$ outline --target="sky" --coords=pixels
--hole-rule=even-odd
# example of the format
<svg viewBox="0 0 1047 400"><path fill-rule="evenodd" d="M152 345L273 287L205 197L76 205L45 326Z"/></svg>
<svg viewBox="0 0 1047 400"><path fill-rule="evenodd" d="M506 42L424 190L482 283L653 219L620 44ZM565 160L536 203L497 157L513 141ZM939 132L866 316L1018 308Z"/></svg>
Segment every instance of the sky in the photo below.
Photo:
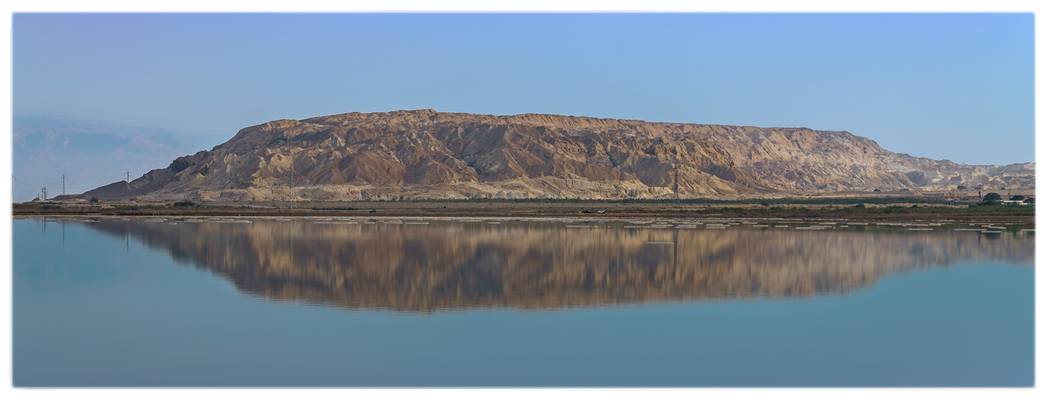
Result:
<svg viewBox="0 0 1047 400"><path fill-rule="evenodd" d="M269 14L16 14L14 18L14 115L50 115L162 128L186 134L212 136L216 145L244 127L272 120L342 113L428 108L445 111L491 114L544 113L663 121L843 130L874 139L891 151L968 163L1008 163L1034 160L1033 14Z"/></svg>

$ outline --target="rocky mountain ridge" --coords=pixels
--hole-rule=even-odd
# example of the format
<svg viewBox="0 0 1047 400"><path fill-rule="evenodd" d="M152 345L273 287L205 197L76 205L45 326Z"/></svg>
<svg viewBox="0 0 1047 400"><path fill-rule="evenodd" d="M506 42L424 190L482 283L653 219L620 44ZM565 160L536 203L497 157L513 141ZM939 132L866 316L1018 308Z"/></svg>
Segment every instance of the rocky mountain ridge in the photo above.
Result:
<svg viewBox="0 0 1047 400"><path fill-rule="evenodd" d="M156 169L130 182L117 182L83 194L104 199L172 200L177 199L253 201L298 199L327 200L510 198L586 198L590 199L718 197L733 198L908 190L913 192L951 190L961 187L1028 189L1034 186L1034 164L1028 163L1002 166L961 164L890 152L869 139L846 132L790 128L687 124L533 114L498 116L415 110L374 113L349 113L298 120L278 120L242 129L232 139L210 150L175 159L167 168Z"/></svg>

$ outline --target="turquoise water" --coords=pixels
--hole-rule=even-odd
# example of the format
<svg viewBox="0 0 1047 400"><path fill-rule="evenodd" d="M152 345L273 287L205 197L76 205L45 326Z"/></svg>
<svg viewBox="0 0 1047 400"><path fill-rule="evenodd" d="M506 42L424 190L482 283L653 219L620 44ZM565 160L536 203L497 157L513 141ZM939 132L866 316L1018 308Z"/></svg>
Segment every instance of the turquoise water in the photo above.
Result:
<svg viewBox="0 0 1047 400"><path fill-rule="evenodd" d="M14 221L13 373L15 386L1029 386L1033 384L1033 239L1031 234L1006 233L992 237L974 232L908 232L868 227L809 232L732 227L726 230L639 229L610 224L591 229L574 229L552 222L433 222L427 225L318 223L305 221L257 221L250 223L127 221L76 222L21 219Z"/></svg>

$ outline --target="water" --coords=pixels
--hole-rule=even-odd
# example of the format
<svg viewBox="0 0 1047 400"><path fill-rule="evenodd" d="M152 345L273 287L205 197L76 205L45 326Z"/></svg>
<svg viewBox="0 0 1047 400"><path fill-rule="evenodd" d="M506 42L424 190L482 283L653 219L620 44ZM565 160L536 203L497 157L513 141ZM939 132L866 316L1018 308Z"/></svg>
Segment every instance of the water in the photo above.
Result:
<svg viewBox="0 0 1047 400"><path fill-rule="evenodd" d="M595 228L574 226L588 223L431 221L427 224L321 221L185 222L105 219L97 222L14 220L13 382L18 386L1029 386L1033 384L1033 234L956 232L946 225L929 232L871 226L810 230L732 226L722 229L637 228L635 222L601 223Z"/></svg>

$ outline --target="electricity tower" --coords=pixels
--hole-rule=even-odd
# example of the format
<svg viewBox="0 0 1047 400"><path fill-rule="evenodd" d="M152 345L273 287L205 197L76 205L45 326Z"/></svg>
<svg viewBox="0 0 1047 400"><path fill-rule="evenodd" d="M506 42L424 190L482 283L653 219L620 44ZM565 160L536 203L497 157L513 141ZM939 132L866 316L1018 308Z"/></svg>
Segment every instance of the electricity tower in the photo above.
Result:
<svg viewBox="0 0 1047 400"><path fill-rule="evenodd" d="M678 203L679 199L679 176L677 164L674 162L673 166L674 174L674 182L673 186L674 198Z"/></svg>
<svg viewBox="0 0 1047 400"><path fill-rule="evenodd" d="M679 181L678 160L675 154L671 157L670 166L673 175L672 177L673 181L672 183L673 199L672 203L677 203L679 200Z"/></svg>
<svg viewBox="0 0 1047 400"><path fill-rule="evenodd" d="M293 158L290 164L289 177L288 185L292 188L294 187L294 176L295 172L294 167L294 163Z"/></svg>

